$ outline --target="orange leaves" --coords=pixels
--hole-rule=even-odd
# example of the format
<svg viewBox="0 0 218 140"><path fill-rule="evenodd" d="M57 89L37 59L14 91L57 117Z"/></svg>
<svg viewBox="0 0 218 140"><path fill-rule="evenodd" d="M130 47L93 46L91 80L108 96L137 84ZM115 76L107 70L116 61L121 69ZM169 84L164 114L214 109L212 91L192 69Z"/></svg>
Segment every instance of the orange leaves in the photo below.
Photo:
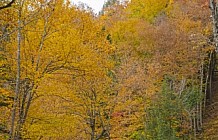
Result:
<svg viewBox="0 0 218 140"><path fill-rule="evenodd" d="M160 91L164 78L168 77L172 78L172 87L175 92L178 92L180 87L180 81L185 80L197 80L200 65L203 60L204 56L203 46L206 45L207 37L209 26L204 23L208 23L208 11L196 16L194 15L201 9L200 4L193 1L189 2L179 1L163 1L159 2L149 1L132 1L127 7L128 14L132 15L131 17L127 17L125 20L115 21L111 30L112 39L117 48L117 52L115 53L118 58L117 60L119 65L116 68L115 73L118 81L116 88L118 94L115 98L114 114L112 118L112 124L120 124L119 126L115 125L113 130L111 131L115 133L119 130L123 129L126 132L119 131L120 135L116 134L115 138L127 138L131 132L137 131L140 127L140 121L135 121L134 118L142 119L144 114L144 108L151 104L148 102L143 102L145 99L153 96ZM178 127L176 120L175 117L175 124L174 128ZM166 8L166 4L170 4L170 7ZM153 21L153 24L148 23L147 21ZM165 14L165 9L169 13ZM135 126L131 125L132 122Z"/></svg>

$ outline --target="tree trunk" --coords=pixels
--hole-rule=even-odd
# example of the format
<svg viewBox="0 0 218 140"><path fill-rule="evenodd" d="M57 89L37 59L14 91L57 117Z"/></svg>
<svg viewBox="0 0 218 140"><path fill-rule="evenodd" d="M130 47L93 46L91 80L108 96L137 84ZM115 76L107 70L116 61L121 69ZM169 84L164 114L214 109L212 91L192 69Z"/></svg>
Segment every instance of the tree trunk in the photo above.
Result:
<svg viewBox="0 0 218 140"><path fill-rule="evenodd" d="M11 124L10 132L9 136L10 134L10 139L15 139L13 140L17 139L14 137L14 130L16 118L16 110L19 96L20 82L20 66L21 62L20 57L21 39L21 15L22 13L21 0L19 0L18 3L18 26L17 41L18 41L17 44L17 74L16 81L15 94L14 98L12 111Z"/></svg>
<svg viewBox="0 0 218 140"><path fill-rule="evenodd" d="M213 26L213 37L216 49L217 52L218 48L218 6L215 0L210 0L210 7L212 16Z"/></svg>

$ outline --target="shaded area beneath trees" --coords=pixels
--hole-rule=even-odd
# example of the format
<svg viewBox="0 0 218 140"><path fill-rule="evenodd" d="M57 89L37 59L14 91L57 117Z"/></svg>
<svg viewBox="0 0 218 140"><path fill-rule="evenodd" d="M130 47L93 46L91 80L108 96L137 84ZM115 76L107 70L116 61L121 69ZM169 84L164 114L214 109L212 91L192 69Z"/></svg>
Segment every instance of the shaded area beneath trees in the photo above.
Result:
<svg viewBox="0 0 218 140"><path fill-rule="evenodd" d="M203 139L218 139L218 73L217 69L218 64L216 59L215 71L214 72L214 76L212 84L212 98L211 100L206 107L205 110L203 122L203 132L200 138Z"/></svg>

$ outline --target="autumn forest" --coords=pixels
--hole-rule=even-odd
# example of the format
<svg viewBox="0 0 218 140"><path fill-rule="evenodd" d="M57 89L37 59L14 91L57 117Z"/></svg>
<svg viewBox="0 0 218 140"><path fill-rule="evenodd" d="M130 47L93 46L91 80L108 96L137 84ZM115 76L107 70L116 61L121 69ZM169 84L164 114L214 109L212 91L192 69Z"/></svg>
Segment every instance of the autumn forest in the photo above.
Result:
<svg viewBox="0 0 218 140"><path fill-rule="evenodd" d="M218 17L216 8L216 0L133 0L129 1L107 0L99 14L94 13L92 9L85 4L73 5L70 0L0 0L0 140L175 140L218 139L218 135L214 135L210 126L206 126L207 115L205 115L213 98L213 72L216 68L215 62L218 43ZM218 116L217 118L217 133L218 131Z"/></svg>

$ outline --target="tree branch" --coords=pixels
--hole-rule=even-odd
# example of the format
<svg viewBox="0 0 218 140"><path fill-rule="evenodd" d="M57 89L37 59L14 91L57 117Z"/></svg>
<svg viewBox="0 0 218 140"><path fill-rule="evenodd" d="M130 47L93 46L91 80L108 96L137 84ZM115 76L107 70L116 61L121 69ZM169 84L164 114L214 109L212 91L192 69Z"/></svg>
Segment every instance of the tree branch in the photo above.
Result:
<svg viewBox="0 0 218 140"><path fill-rule="evenodd" d="M12 0L12 1L5 5L0 7L0 10L13 6L11 5L16 2L14 1L16 0Z"/></svg>

